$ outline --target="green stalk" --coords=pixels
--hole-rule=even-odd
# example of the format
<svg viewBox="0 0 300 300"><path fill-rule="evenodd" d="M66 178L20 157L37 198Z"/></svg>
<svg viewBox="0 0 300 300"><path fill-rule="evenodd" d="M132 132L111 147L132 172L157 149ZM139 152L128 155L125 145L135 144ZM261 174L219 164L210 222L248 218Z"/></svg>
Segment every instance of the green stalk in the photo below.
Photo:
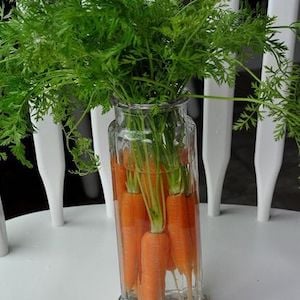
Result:
<svg viewBox="0 0 300 300"><path fill-rule="evenodd" d="M136 171L126 170L126 179L127 177L126 185L127 191L130 193L135 193L135 194L140 192L138 181L138 175Z"/></svg>
<svg viewBox="0 0 300 300"><path fill-rule="evenodd" d="M205 98L215 100L224 100L231 101L244 102L248 102L258 104L266 107L272 110L279 111L284 115L287 117L288 116L289 116L289 120L294 120L298 122L299 122L299 116L296 115L286 110L279 105L274 104L271 102L264 102L263 100L254 98L240 97L230 97L211 95L202 95L192 94L188 93L188 94L181 95L180 99L181 98L187 98L187 97L203 99Z"/></svg>
<svg viewBox="0 0 300 300"><path fill-rule="evenodd" d="M164 230L166 223L166 214L165 199L163 183L162 175L160 165L161 160L160 153L160 147L159 147L161 140L161 132L156 128L160 128L161 122L163 121L163 117L158 123L158 127L156 125L152 118L149 119L150 124L152 127L153 136L153 140L155 145L155 151L156 171L156 186L157 194L161 196L162 208L159 201L160 214L162 214L162 223L163 227L162 230Z"/></svg>
<svg viewBox="0 0 300 300"><path fill-rule="evenodd" d="M150 220L151 228L151 232L156 232L154 233L162 232L164 228L165 218L164 208L162 208L160 203L161 189L161 176L159 171L159 166L157 163L157 159L155 159L156 167L155 173L156 175L155 187L151 181L151 173L150 160L149 158L151 153L147 150L147 144L143 141L141 146L137 145L133 147L134 155L133 155L136 162L137 172L137 180L139 184L139 188L143 196L145 204L148 214ZM140 132L145 132L146 128L144 117L143 115L139 115L134 117L135 125L133 129ZM141 175L142 171L145 175L148 187L146 191L141 180ZM153 143L156 143L155 139L153 139Z"/></svg>
<svg viewBox="0 0 300 300"><path fill-rule="evenodd" d="M175 146L174 142L178 137L173 136L176 130L177 119L180 119L180 115L178 111L174 110L176 111L172 111L170 116L171 120L168 124L164 131L165 145L162 145L161 150L163 154L164 160L164 166L166 170L166 174L168 182L169 190L169 194L173 195L182 193L186 191L188 187L189 183L188 177L188 173L185 169L180 160L180 151L184 146L181 139L184 137L184 132L182 131L179 137L180 143Z"/></svg>

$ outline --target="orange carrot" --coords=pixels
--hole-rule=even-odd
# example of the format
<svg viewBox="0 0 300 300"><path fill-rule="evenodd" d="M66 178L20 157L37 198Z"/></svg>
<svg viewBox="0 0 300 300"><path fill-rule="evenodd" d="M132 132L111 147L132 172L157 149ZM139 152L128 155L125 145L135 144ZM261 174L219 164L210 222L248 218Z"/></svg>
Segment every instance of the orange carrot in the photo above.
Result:
<svg viewBox="0 0 300 300"><path fill-rule="evenodd" d="M138 278L138 275L141 271L141 240L143 235L149 228L149 222L147 218L147 214L146 209L144 205L144 201L140 193L134 193L124 192L121 199L120 204L120 222L123 251L123 268L125 289L129 291L132 289Z"/></svg>
<svg viewBox="0 0 300 300"><path fill-rule="evenodd" d="M126 191L126 171L123 165L119 164L116 159L113 159L112 162L112 173L113 181L114 195L114 199L120 201L121 197L123 192Z"/></svg>
<svg viewBox="0 0 300 300"><path fill-rule="evenodd" d="M180 273L184 274L187 280L188 288L188 300L192 299L192 256L191 252L192 246L192 241L190 232L187 205L187 201L185 195L181 194L177 194L175 195L169 195L166 202L167 218L167 227L170 239L171 255L174 261L175 265L178 269Z"/></svg>
<svg viewBox="0 0 300 300"><path fill-rule="evenodd" d="M115 169L116 159L114 155L112 155L111 157L110 164L111 162L111 167L112 181L113 189L114 201L116 198L116 182Z"/></svg>
<svg viewBox="0 0 300 300"><path fill-rule="evenodd" d="M140 289L140 295L139 299L144 300L160 300L165 298L165 277L167 265L168 257L167 253L169 249L169 239L168 234L164 232L158 233L146 232L142 239L141 253L142 267L142 279Z"/></svg>
<svg viewBox="0 0 300 300"><path fill-rule="evenodd" d="M138 270L138 281L142 280L141 279L141 241L144 234L146 232L149 230L150 226L149 220L142 195L139 192L134 198L134 216L136 232L136 244L137 252Z"/></svg>
<svg viewBox="0 0 300 300"><path fill-rule="evenodd" d="M174 271L176 267L171 254L171 249L168 254L167 270L170 271Z"/></svg>
<svg viewBox="0 0 300 300"><path fill-rule="evenodd" d="M134 216L134 200L135 194L125 192L122 194L122 198L120 202L120 224L121 230L123 267L124 283L126 291L130 291L133 287L136 281L137 277L138 267L137 255L136 238L137 240L136 232Z"/></svg>

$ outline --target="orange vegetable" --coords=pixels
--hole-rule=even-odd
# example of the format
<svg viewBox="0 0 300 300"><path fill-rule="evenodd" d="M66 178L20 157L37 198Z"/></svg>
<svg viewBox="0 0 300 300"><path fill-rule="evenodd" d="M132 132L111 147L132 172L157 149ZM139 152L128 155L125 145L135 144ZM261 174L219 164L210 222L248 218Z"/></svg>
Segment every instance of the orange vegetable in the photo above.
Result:
<svg viewBox="0 0 300 300"><path fill-rule="evenodd" d="M166 200L167 222L167 227L170 239L171 255L176 267L180 273L185 275L187 281L188 289L188 300L192 300L192 260L193 260L191 251L192 247L192 243L189 220L187 205L187 200L184 194L177 194L175 195L169 195Z"/></svg>
<svg viewBox="0 0 300 300"><path fill-rule="evenodd" d="M138 269L138 279L140 282L141 270L141 241L144 234L144 233L148 231L150 227L149 219L147 213L142 195L140 194L136 194L136 195L133 200L134 200L134 216L136 232L136 243L137 251Z"/></svg>
<svg viewBox="0 0 300 300"><path fill-rule="evenodd" d="M141 251L142 271L142 278L141 285L139 290L140 294L138 299L145 300L161 300L165 298L165 276L167 267L169 246L169 239L168 234L164 232L160 233L154 233L148 232L143 235L142 241Z"/></svg>
<svg viewBox="0 0 300 300"><path fill-rule="evenodd" d="M174 271L176 267L172 257L171 255L171 251L169 251L167 266L167 270L170 271Z"/></svg>
<svg viewBox="0 0 300 300"><path fill-rule="evenodd" d="M122 198L120 202L120 223L121 231L122 247L123 267L124 283L126 291L128 291L132 289L136 281L138 272L137 250L136 243L137 237L135 225L134 214L134 203L133 199L136 195L125 192L122 194Z"/></svg>
<svg viewBox="0 0 300 300"><path fill-rule="evenodd" d="M113 188L114 196L114 200L119 200L119 202L124 191L126 191L126 171L123 165L119 164L116 159L117 158L112 158L111 162L112 170Z"/></svg>
<svg viewBox="0 0 300 300"><path fill-rule="evenodd" d="M116 180L115 173L115 169L116 159L114 155L112 155L111 158L110 162L111 164L111 169L112 179L113 191L114 199L116 199L116 186L115 182Z"/></svg>
<svg viewBox="0 0 300 300"><path fill-rule="evenodd" d="M123 269L125 289L129 292L137 282L138 277L138 273L140 273L141 267L141 241L142 237L149 227L149 223L147 219L147 215L146 210L142 196L140 193L132 193L124 192L121 199L120 204L120 222L122 243L123 257Z"/></svg>

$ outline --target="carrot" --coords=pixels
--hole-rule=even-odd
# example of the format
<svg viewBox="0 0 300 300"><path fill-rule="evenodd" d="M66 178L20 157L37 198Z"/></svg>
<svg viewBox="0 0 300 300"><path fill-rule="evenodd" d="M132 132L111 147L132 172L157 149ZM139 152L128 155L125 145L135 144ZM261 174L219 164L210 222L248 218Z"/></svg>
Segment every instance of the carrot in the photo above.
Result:
<svg viewBox="0 0 300 300"><path fill-rule="evenodd" d="M120 222L122 242L123 256L123 266L124 282L126 291L130 291L138 279L138 275L141 271L141 240L144 233L148 230L149 226L149 222L147 216L146 209L144 205L144 201L140 193L134 193L124 192L121 199L120 204Z"/></svg>
<svg viewBox="0 0 300 300"><path fill-rule="evenodd" d="M167 270L170 271L174 271L176 267L172 257L171 252L169 252L168 260L167 265Z"/></svg>
<svg viewBox="0 0 300 300"><path fill-rule="evenodd" d="M173 272L176 268L174 261L172 257L171 249L169 249L168 254L167 269L169 271Z"/></svg>
<svg viewBox="0 0 300 300"><path fill-rule="evenodd" d="M167 265L168 258L167 254L169 250L169 239L168 234L164 232L158 233L146 232L142 239L141 251L142 271L142 279L140 289L140 295L139 299L144 300L160 300L165 299L165 277Z"/></svg>
<svg viewBox="0 0 300 300"><path fill-rule="evenodd" d="M121 197L123 192L126 191L126 171L123 165L119 164L115 158L113 158L111 163L112 167L112 171L114 199L120 201Z"/></svg>
<svg viewBox="0 0 300 300"><path fill-rule="evenodd" d="M116 183L115 169L116 159L114 155L112 155L111 158L110 162L111 164L111 168L112 180L113 190L114 200L116 197L116 185L115 181Z"/></svg>
<svg viewBox="0 0 300 300"><path fill-rule="evenodd" d="M167 222L167 227L170 239L171 255L174 261L175 265L178 269L180 273L184 274L187 280L188 290L188 300L192 300L192 253L191 255L192 243L188 214L187 204L187 200L184 194L177 194L175 195L169 195L166 200Z"/></svg>
<svg viewBox="0 0 300 300"><path fill-rule="evenodd" d="M130 291L133 287L136 281L137 277L138 269L137 252L136 241L137 237L136 232L134 216L134 203L133 199L135 196L135 194L125 192L122 194L122 198L120 202L120 224L121 230L123 267L124 283L126 291Z"/></svg>
<svg viewBox="0 0 300 300"><path fill-rule="evenodd" d="M142 195L139 192L134 198L134 215L136 234L137 261L138 261L138 279L140 282L141 272L141 241L144 234L146 232L149 230L150 226L149 220Z"/></svg>

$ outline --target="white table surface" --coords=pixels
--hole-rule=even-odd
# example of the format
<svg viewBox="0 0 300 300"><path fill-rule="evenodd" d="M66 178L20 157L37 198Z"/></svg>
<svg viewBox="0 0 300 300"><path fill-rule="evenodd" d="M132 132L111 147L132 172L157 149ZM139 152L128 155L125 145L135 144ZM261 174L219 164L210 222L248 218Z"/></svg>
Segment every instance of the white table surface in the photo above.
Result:
<svg viewBox="0 0 300 300"><path fill-rule="evenodd" d="M51 227L49 211L45 211L27 215L7 221L10 251L9 255L0 259L0 300L117 300L120 293L114 223L106 218L104 205L92 205L69 208L65 208L66 226L55 228ZM201 214L204 284L204 290L212 300L300 300L300 212L272 210L272 219L267 223L257 223L256 218L256 207L224 205L222 216L212 218L207 216L207 205L201 205Z"/></svg>

